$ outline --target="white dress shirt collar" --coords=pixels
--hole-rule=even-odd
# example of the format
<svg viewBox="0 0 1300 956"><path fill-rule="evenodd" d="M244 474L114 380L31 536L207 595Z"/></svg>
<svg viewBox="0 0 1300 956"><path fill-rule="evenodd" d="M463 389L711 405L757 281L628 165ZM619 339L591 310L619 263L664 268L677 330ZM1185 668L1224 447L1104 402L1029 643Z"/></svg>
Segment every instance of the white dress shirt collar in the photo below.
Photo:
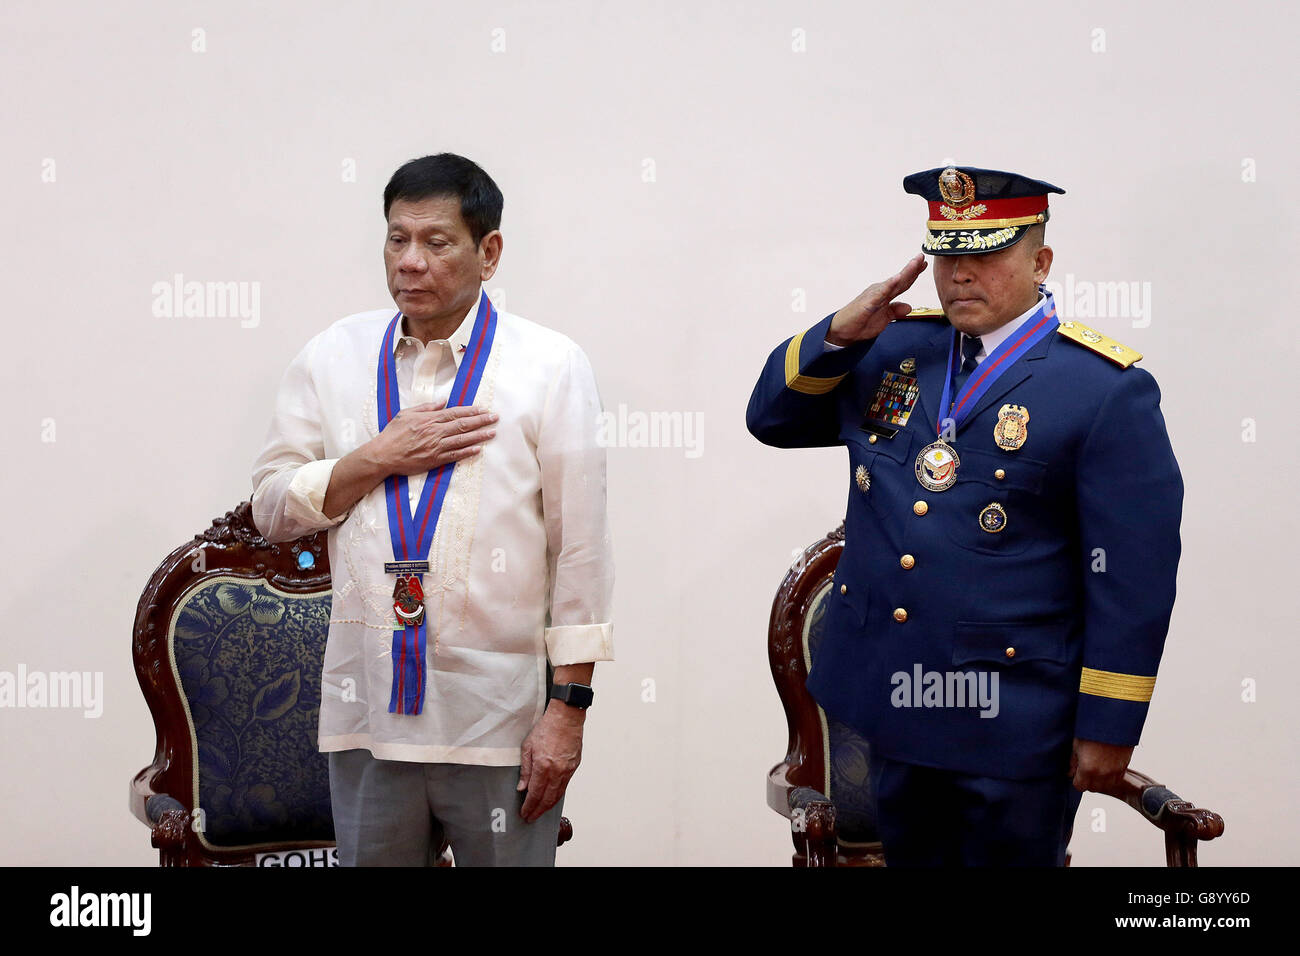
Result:
<svg viewBox="0 0 1300 956"><path fill-rule="evenodd" d="M429 344L447 341L451 346L451 350L454 362L458 366L471 335L482 293L481 285L469 310L458 326L447 339L439 339L431 340ZM408 339L421 344L420 340L406 331L406 317L403 313L402 321L394 337L394 352L402 341Z"/></svg>
<svg viewBox="0 0 1300 956"><path fill-rule="evenodd" d="M1046 297L1040 292L1037 300L1032 306L1018 317L1006 323L1002 326L979 337L982 345L981 351L977 356L977 363L981 362L1028 320L1038 309Z"/></svg>

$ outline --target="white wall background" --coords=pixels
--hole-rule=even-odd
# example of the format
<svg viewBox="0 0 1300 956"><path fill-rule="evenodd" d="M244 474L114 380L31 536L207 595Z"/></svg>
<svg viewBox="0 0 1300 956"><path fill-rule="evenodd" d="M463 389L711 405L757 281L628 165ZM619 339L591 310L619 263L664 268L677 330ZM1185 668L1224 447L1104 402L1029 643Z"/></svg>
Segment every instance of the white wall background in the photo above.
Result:
<svg viewBox="0 0 1300 956"><path fill-rule="evenodd" d="M507 308L575 337L593 359L606 408L702 414L703 448L615 448L608 463L617 562L616 663L600 666L583 761L565 808L577 830L561 864L787 864L786 825L763 805L764 772L784 754L784 720L767 671L764 637L771 596L794 552L838 523L846 496L842 449L784 452L758 445L744 429L744 405L768 351L904 263L920 246L925 204L900 190L903 175L948 161L1017 170L1064 186L1048 234L1058 280L1149 283L1150 324L1127 315L1083 319L1147 355L1187 485L1180 592L1150 718L1133 764L1227 818L1226 837L1203 848L1204 865L1300 863L1300 823L1277 810L1296 794L1297 638L1293 560L1300 461L1294 420L1297 136L1292 44L1300 18L1289 4L1148 4L719 2L43 3L7 0L0 15L3 206L5 524L0 669L103 671L106 703L98 720L71 711L0 709L0 863L153 864L147 831L126 812L127 781L152 758L153 728L130 665L130 624L141 588L161 557L245 497L281 371L309 336L347 313L389 305L381 263L381 188L400 162L440 149L464 153L486 167L506 193L504 266L489 288L504 290ZM1162 864L1160 834L1111 800L1085 795L1073 846L1077 865ZM191 280L260 283L260 321L154 317L151 287L179 273ZM1089 829L1097 806L1110 808L1105 833ZM928 273L912 303L936 303ZM1257 702L1241 701L1245 679L1257 681ZM657 702L642 702L644 679L656 681ZM1243 419L1256 422L1257 441L1243 441Z"/></svg>

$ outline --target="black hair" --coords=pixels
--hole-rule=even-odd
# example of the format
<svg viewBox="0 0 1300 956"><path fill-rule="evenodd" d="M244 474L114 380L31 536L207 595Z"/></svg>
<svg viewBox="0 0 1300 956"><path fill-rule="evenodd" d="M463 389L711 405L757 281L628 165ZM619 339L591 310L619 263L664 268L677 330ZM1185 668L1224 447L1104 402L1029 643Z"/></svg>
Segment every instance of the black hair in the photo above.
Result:
<svg viewBox="0 0 1300 956"><path fill-rule="evenodd" d="M456 197L460 200L461 214L476 245L490 232L499 228L503 206L503 196L498 186L482 168L470 160L452 153L440 153L408 161L394 173L384 190L383 199L384 216L387 220L392 203L397 200L416 201L433 198Z"/></svg>

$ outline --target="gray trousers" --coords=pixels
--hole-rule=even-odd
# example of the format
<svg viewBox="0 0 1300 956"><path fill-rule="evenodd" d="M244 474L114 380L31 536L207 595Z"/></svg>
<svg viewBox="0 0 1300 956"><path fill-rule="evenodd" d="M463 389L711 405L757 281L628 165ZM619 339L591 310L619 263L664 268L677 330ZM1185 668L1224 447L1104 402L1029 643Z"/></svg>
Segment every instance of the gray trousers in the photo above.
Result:
<svg viewBox="0 0 1300 956"><path fill-rule="evenodd" d="M519 766L498 767L385 760L373 757L367 749L355 749L328 753L331 799L340 866L434 866L443 839L449 842L457 866L554 866L563 800L531 825L518 814L526 793L517 791Z"/></svg>

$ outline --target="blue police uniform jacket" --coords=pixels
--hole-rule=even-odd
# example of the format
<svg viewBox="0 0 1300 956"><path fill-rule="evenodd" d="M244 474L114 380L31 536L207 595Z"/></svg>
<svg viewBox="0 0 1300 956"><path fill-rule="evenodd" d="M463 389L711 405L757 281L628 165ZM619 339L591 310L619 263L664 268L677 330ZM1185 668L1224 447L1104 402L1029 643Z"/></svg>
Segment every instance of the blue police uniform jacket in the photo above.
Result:
<svg viewBox="0 0 1300 956"><path fill-rule="evenodd" d="M755 438L781 448L847 445L850 478L844 544L825 611L824 636L807 685L823 710L862 733L876 752L892 759L983 776L1025 779L1066 772L1073 738L1136 746L1146 717L1174 601L1183 485L1160 410L1158 385L1146 370L1118 365L1058 332L1039 341L1004 372L949 439L960 460L955 485L938 493L919 484L914 465L921 450L935 439L953 329L944 318L895 320L877 337L834 352L824 348L831 316L774 350L751 396L746 421ZM885 372L895 372L911 358L920 394L905 425L893 438L873 437L860 426ZM1030 414L1022 447L1003 451L993 438L1003 404L1023 406ZM985 531L979 516L993 503L1006 515L1001 531ZM981 673L992 704L971 705Z"/></svg>

